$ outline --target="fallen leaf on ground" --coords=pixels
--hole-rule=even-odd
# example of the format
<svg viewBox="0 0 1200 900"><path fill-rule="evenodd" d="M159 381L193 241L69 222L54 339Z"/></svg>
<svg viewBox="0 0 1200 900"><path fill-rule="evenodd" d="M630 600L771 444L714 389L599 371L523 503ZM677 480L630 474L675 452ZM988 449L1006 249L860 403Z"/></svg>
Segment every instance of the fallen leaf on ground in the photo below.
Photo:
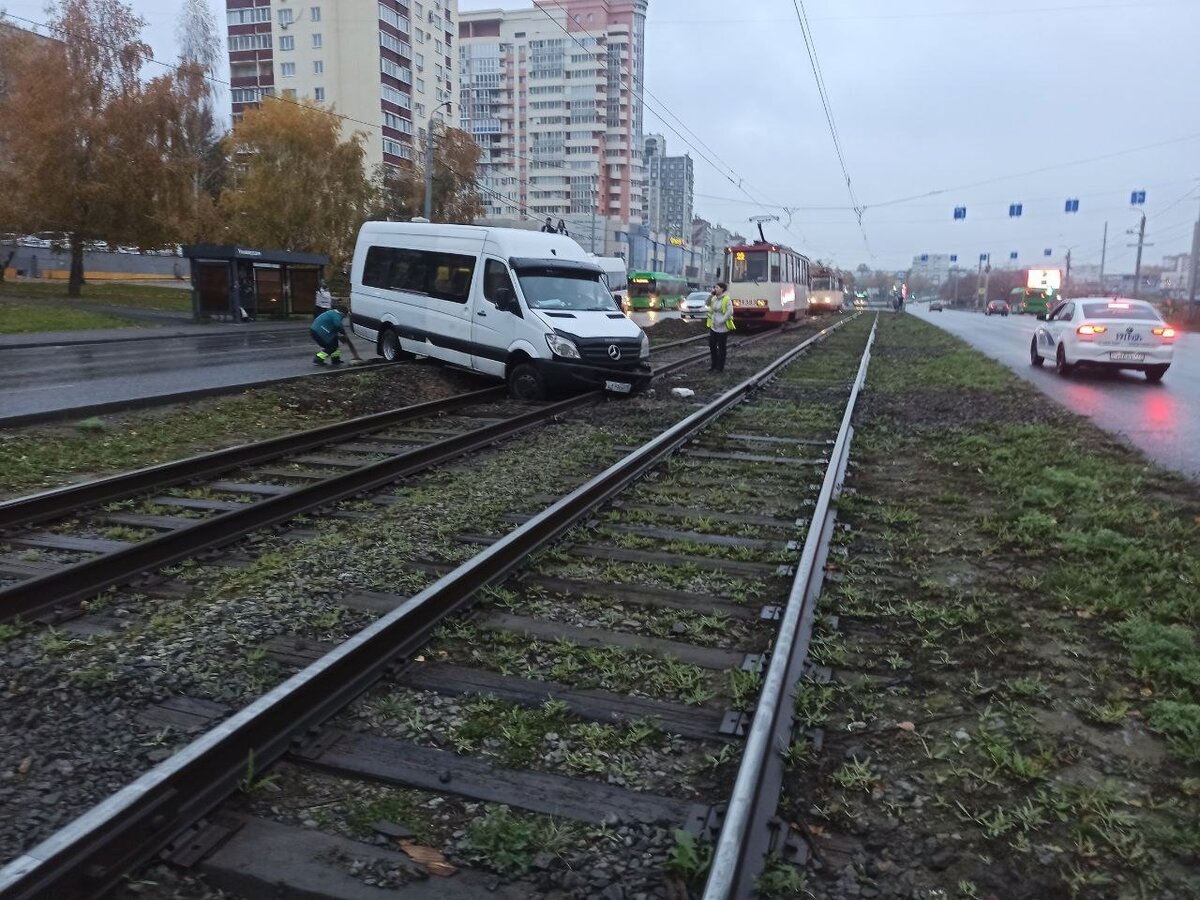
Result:
<svg viewBox="0 0 1200 900"><path fill-rule="evenodd" d="M909 732L915 731L915 724L910 721L904 721L897 724L896 729Z"/></svg>
<svg viewBox="0 0 1200 900"><path fill-rule="evenodd" d="M28 773L31 767L33 761L31 756L28 756L21 760L21 761L18 765L17 770L19 774L24 775Z"/></svg>
<svg viewBox="0 0 1200 900"><path fill-rule="evenodd" d="M433 848L421 845L409 840L400 840L398 842L403 852L415 862L424 867L429 874L444 877L448 877L456 873L456 867L448 861L441 852Z"/></svg>

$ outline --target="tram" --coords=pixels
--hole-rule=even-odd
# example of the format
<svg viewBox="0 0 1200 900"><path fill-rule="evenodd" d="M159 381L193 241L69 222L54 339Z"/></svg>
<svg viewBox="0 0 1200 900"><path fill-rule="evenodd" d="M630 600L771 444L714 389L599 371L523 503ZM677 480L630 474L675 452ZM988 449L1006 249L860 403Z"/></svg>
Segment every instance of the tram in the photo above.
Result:
<svg viewBox="0 0 1200 900"><path fill-rule="evenodd" d="M810 262L808 258L785 246L759 241L751 244L727 247L725 254L725 267L728 274L728 292L734 307L734 320L736 324L780 323L793 320L808 309Z"/></svg>
<svg viewBox="0 0 1200 900"><path fill-rule="evenodd" d="M813 315L829 312L841 313L847 304L847 292L842 277L833 269L824 265L812 268L807 307L808 313Z"/></svg>

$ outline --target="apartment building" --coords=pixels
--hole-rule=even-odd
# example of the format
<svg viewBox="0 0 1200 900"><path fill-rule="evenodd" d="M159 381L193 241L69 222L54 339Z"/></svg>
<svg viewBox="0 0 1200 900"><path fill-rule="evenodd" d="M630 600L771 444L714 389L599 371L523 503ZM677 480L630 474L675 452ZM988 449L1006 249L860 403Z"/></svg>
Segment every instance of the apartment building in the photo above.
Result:
<svg viewBox="0 0 1200 900"><path fill-rule="evenodd" d="M308 99L332 108L343 117L342 133L366 132L366 164L369 172L382 163L395 165L420 153L430 117L444 101L457 102L457 0L303 0L226 0L232 110L235 122L246 108L260 103L264 95L296 100ZM445 122L455 120L443 110Z"/></svg>
<svg viewBox="0 0 1200 900"><path fill-rule="evenodd" d="M483 151L479 171L488 217L521 215L569 219L594 214L604 221L641 222L645 211L645 174L642 162L644 31L648 0L534 0L533 9L469 11L459 18L460 127L472 135Z"/></svg>
<svg viewBox="0 0 1200 900"><path fill-rule="evenodd" d="M672 237L690 240L693 216L694 198L694 172L693 161L689 155L671 156L666 155L666 138L661 135L650 135L645 138L644 161L647 174L647 208L646 219L653 231L661 231Z"/></svg>

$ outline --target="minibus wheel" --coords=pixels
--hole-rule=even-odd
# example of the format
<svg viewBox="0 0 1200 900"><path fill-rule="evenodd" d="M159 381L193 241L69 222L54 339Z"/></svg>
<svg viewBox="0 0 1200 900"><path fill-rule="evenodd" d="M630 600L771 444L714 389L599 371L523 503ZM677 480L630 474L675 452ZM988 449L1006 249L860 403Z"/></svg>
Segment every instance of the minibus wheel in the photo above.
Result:
<svg viewBox="0 0 1200 900"><path fill-rule="evenodd" d="M398 336L394 329L389 326L384 326L379 335L378 342L378 353L386 362L394 362L403 357L403 353Z"/></svg>
<svg viewBox="0 0 1200 900"><path fill-rule="evenodd" d="M513 399L524 401L538 401L546 398L546 387L544 379L540 371L531 362L521 362L509 368L508 381L509 392Z"/></svg>

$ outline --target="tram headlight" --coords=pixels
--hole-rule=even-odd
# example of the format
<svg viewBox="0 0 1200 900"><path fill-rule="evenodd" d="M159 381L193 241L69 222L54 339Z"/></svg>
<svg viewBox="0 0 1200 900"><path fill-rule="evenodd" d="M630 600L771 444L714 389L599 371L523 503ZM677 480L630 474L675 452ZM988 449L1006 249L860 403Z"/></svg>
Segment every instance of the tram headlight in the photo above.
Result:
<svg viewBox="0 0 1200 900"><path fill-rule="evenodd" d="M768 305L768 301L765 299L756 299L756 306L760 308L766 308Z"/></svg>

